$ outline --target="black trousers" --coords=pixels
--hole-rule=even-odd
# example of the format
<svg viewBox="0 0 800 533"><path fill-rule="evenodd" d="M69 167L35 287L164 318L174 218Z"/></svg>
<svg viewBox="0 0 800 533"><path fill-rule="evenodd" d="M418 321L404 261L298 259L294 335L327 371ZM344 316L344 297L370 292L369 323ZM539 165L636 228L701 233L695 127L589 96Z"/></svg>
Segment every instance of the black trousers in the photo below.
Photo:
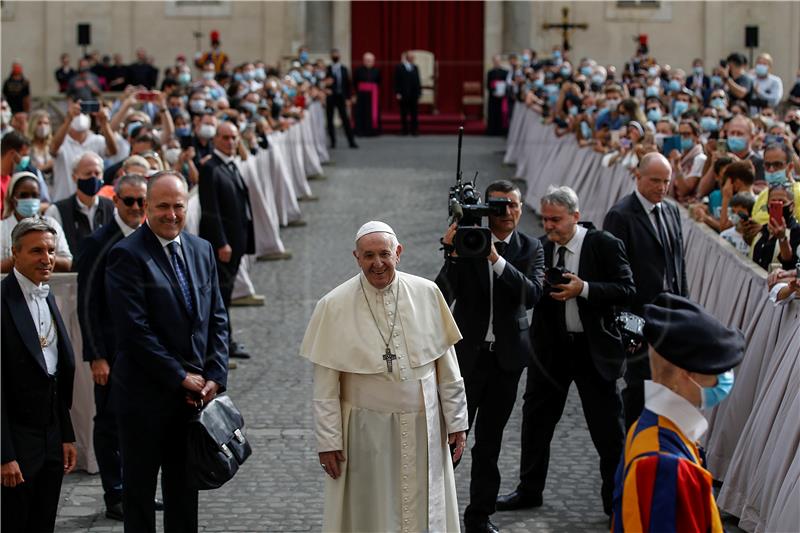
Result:
<svg viewBox="0 0 800 533"><path fill-rule="evenodd" d="M622 396L624 405L625 421L626 430L630 428L639 417L644 409L644 381L651 377L647 347L645 345L644 349L628 357L625 374L626 387L622 392Z"/></svg>
<svg viewBox="0 0 800 533"><path fill-rule="evenodd" d="M122 501L123 482L117 418L113 404L109 399L113 376L109 375L108 385L103 386L95 384L94 389L96 412L94 419L93 437L94 449L99 468L105 503L107 507Z"/></svg>
<svg viewBox="0 0 800 533"><path fill-rule="evenodd" d="M41 533L54 531L56 517L63 477L63 450L58 423L49 424L43 435L39 429L29 431L14 427L12 431L18 463L25 482L13 488L5 487L0 488L2 511L1 529L3 533ZM41 446L32 446L34 442Z"/></svg>
<svg viewBox="0 0 800 533"><path fill-rule="evenodd" d="M602 481L601 495L605 514L611 514L615 472L621 457L625 437L622 418L622 402L614 381L607 380L600 375L593 363L586 338L583 334L579 334L563 342L563 352L549 357L535 357L533 365L529 367L524 398L521 443L521 470L518 492L535 497L542 494L545 486L550 456L550 446L555 428L563 413L570 385L574 381L578 390L591 438L600 457L600 470Z"/></svg>
<svg viewBox="0 0 800 533"><path fill-rule="evenodd" d="M478 360L469 376L465 380L465 390L467 398L470 431L474 432L474 444L471 450L472 458L470 489L470 502L466 508L464 517L465 523L481 522L494 513L501 480L498 463L504 429L515 404L521 371L505 371L498 365L498 358L504 355L484 348L480 352Z"/></svg>
<svg viewBox="0 0 800 533"><path fill-rule="evenodd" d="M159 468L161 469L162 493L164 504L164 533L191 533L197 531L198 491L188 486L186 482L186 428L190 413L189 406L167 406L163 412L155 413L128 412L119 414L119 432L122 456L124 489L123 493L124 529L126 533L156 533L154 497L155 499Z"/></svg>
<svg viewBox="0 0 800 533"><path fill-rule="evenodd" d="M222 299L228 315L229 347L229 351L233 351L233 332L232 323L230 315L230 305L235 282L241 261L242 255L236 254L232 254L230 261L226 263L221 262L217 257L216 263L218 274L219 286Z"/></svg>
<svg viewBox="0 0 800 533"><path fill-rule="evenodd" d="M402 133L405 135L409 133L416 135L418 132L418 98L409 97L407 98L403 97L400 101L400 108L402 128ZM410 119L410 131L409 128L409 117Z"/></svg>
<svg viewBox="0 0 800 533"><path fill-rule="evenodd" d="M334 126L334 110L337 110L349 144L354 144L354 137L349 118L347 112L345 100L344 96L340 94L327 95L326 102L327 128L332 148L336 148L336 132Z"/></svg>

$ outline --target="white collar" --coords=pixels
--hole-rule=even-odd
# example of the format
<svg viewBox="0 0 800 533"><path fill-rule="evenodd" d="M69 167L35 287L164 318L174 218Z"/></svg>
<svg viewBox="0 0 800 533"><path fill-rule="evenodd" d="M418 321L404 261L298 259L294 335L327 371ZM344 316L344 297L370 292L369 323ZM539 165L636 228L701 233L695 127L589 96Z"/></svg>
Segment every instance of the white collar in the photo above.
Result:
<svg viewBox="0 0 800 533"><path fill-rule="evenodd" d="M168 244L172 242L176 242L180 247L181 243L181 239L180 234L175 238L171 240L168 240L161 237L154 232L152 233L155 235L162 247L162 248L166 248ZM147 223L149 228L149 221L145 223ZM152 227L151 230L152 232Z"/></svg>
<svg viewBox="0 0 800 533"><path fill-rule="evenodd" d="M117 209L115 207L113 214L114 218L120 229L124 237L127 237L137 229L129 226L122 220L119 214Z"/></svg>
<svg viewBox="0 0 800 533"><path fill-rule="evenodd" d="M502 242L500 241L507 243L505 244L510 244L510 241L513 234L513 230L505 239L501 239L497 238L493 232L492 235L492 241L493 243Z"/></svg>
<svg viewBox="0 0 800 533"><path fill-rule="evenodd" d="M97 207L99 203L99 195L94 195L92 205L87 206L81 201L76 192L75 197L76 203L79 209L84 212L89 212L93 208Z"/></svg>
<svg viewBox="0 0 800 533"><path fill-rule="evenodd" d="M373 286L368 280L362 270L360 273L360 278L361 286L369 293L375 295L381 295L385 292L393 292L395 295L397 292L396 288L399 283L399 272L395 269L395 274L393 279L386 287L379 289Z"/></svg>
<svg viewBox="0 0 800 533"><path fill-rule="evenodd" d="M572 254L577 255L578 251L581 247L587 231L585 227L578 224L574 235L565 245L557 245L556 250L560 247L563 247L570 251Z"/></svg>
<svg viewBox="0 0 800 533"><path fill-rule="evenodd" d="M656 414L670 419L686 437L693 441L697 441L705 432L708 427L708 422L697 407L693 405L686 399L660 384L646 379L645 383L645 407Z"/></svg>
<svg viewBox="0 0 800 533"><path fill-rule="evenodd" d="M233 156L229 156L223 153L219 150L215 148L214 149L214 154L216 154L225 164L229 164L230 163L235 162L235 160Z"/></svg>
<svg viewBox="0 0 800 533"><path fill-rule="evenodd" d="M13 268L13 272L23 293L27 299L31 299L31 294L33 289L40 288L44 285L41 283L38 285L36 284L27 277L21 273L15 268Z"/></svg>
<svg viewBox="0 0 800 533"><path fill-rule="evenodd" d="M637 197L648 215L652 213L654 206L661 206L661 201L657 204L652 203L647 199L636 189L634 191Z"/></svg>

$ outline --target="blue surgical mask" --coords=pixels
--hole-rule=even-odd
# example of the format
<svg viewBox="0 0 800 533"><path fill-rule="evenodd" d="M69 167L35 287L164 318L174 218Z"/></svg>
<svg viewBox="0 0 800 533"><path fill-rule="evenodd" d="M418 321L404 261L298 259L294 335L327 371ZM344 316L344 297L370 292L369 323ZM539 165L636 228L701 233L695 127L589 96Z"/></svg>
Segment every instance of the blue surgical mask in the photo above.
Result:
<svg viewBox="0 0 800 533"><path fill-rule="evenodd" d="M15 209L18 214L24 218L32 217L38 214L41 203L39 198L25 198L23 199L17 199Z"/></svg>
<svg viewBox="0 0 800 533"><path fill-rule="evenodd" d="M540 78L538 78L534 80L533 83L534 88L540 89L544 87L544 80Z"/></svg>
<svg viewBox="0 0 800 533"><path fill-rule="evenodd" d="M577 106L573 106L569 108L569 114L570 116L574 116L578 115L579 111L578 107Z"/></svg>
<svg viewBox="0 0 800 533"><path fill-rule="evenodd" d="M262 81L267 78L266 77L265 69L261 67L257 67L255 70L255 78Z"/></svg>
<svg viewBox="0 0 800 533"><path fill-rule="evenodd" d="M90 178L88 179L79 179L77 182L77 189L89 196L95 196L103 186L103 181L98 178Z"/></svg>
<svg viewBox="0 0 800 533"><path fill-rule="evenodd" d="M694 68L693 66L693 71L696 76L701 76L703 73L703 67L701 66L695 66Z"/></svg>
<svg viewBox="0 0 800 533"><path fill-rule="evenodd" d="M562 67L560 70L560 72L561 76L565 78L570 76L571 72L571 69L568 67Z"/></svg>
<svg viewBox="0 0 800 533"><path fill-rule="evenodd" d="M717 98L713 98L710 103L711 107L712 107L718 110L725 110L726 108L726 104L724 99L719 97Z"/></svg>
<svg viewBox="0 0 800 533"><path fill-rule="evenodd" d="M681 87L681 83L677 80L674 79L669 82L668 87L670 92L676 92L680 91Z"/></svg>
<svg viewBox="0 0 800 533"><path fill-rule="evenodd" d="M709 116L705 116L700 118L700 125L703 130L709 132L717 131L719 127L718 121L713 117Z"/></svg>
<svg viewBox="0 0 800 533"><path fill-rule="evenodd" d="M244 80L244 78L242 74L237 72L236 74L235 72L233 77L235 82L240 82Z"/></svg>
<svg viewBox="0 0 800 533"><path fill-rule="evenodd" d="M598 108L594 105L590 106L589 106L585 109L585 113L588 115L592 115L596 110Z"/></svg>
<svg viewBox="0 0 800 533"><path fill-rule="evenodd" d="M30 163L30 156L23 156L20 161L17 165L15 169L17 171L22 171L28 168L28 167Z"/></svg>
<svg viewBox="0 0 800 533"><path fill-rule="evenodd" d="M304 64L308 62L309 56L307 51L301 51L299 55L299 59L302 64Z"/></svg>
<svg viewBox="0 0 800 533"><path fill-rule="evenodd" d="M693 139L689 138L682 138L681 141L681 147L682 151L686 152L692 149L694 145Z"/></svg>
<svg viewBox="0 0 800 533"><path fill-rule="evenodd" d="M741 137L728 137L727 140L727 145L729 150L733 153L737 153L742 152L747 149L747 142L745 138Z"/></svg>
<svg viewBox="0 0 800 533"><path fill-rule="evenodd" d="M658 75L658 68L654 66L652 66L648 68L648 74L650 77L654 77Z"/></svg>
<svg viewBox="0 0 800 533"><path fill-rule="evenodd" d="M658 96L659 92L659 90L658 86L652 85L646 87L645 92L646 97L657 96Z"/></svg>
<svg viewBox="0 0 800 533"><path fill-rule="evenodd" d="M788 182L785 168L784 170L780 170L768 172L764 173L765 180L770 188L774 186L787 184Z"/></svg>
<svg viewBox="0 0 800 533"><path fill-rule="evenodd" d="M591 79L592 83L596 84L597 85L601 85L603 84L605 80L602 74L594 74Z"/></svg>
<svg viewBox="0 0 800 533"><path fill-rule="evenodd" d="M734 383L734 374L732 370L717 375L717 383L712 387L703 387L693 380L692 381L695 385L699 387L701 391L701 409L709 409L717 405L729 395Z"/></svg>
<svg viewBox="0 0 800 533"><path fill-rule="evenodd" d="M722 78L719 76L713 75L715 76L711 76L710 81L712 87L721 87L722 85Z"/></svg>
<svg viewBox="0 0 800 533"><path fill-rule="evenodd" d="M588 66L585 66L580 69L581 74L587 77L591 76L592 72L592 67Z"/></svg>
<svg viewBox="0 0 800 533"><path fill-rule="evenodd" d="M191 74L187 72L183 72L178 74L177 80L180 85L188 85L191 81Z"/></svg>
<svg viewBox="0 0 800 533"><path fill-rule="evenodd" d="M142 126L142 122L138 121L133 121L135 122L130 122L127 127L127 136L130 137L133 135L133 131L138 128Z"/></svg>
<svg viewBox="0 0 800 533"><path fill-rule="evenodd" d="M528 64L530 61L530 56L526 54L522 54L521 59L523 64Z"/></svg>
<svg viewBox="0 0 800 533"><path fill-rule="evenodd" d="M735 226L739 224L742 220L741 216L737 213L730 213L728 219L729 217L730 222Z"/></svg>
<svg viewBox="0 0 800 533"><path fill-rule="evenodd" d="M768 65L762 64L757 64L755 67L755 72L758 77L762 77L762 78L767 76L769 69Z"/></svg>
<svg viewBox="0 0 800 533"><path fill-rule="evenodd" d="M181 126L183 127L179 127L175 128L175 133L176 137L183 137L190 136L191 134L191 128L187 126Z"/></svg>
<svg viewBox="0 0 800 533"><path fill-rule="evenodd" d="M554 58L559 58L559 60L562 56L561 51L559 50L555 50L552 55L553 55Z"/></svg>
<svg viewBox="0 0 800 533"><path fill-rule="evenodd" d="M582 121L580 124L581 132L583 138L586 139L591 139L592 137L592 132L591 128L586 121Z"/></svg>
<svg viewBox="0 0 800 533"><path fill-rule="evenodd" d="M659 108L652 108L651 109L647 111L647 118L654 123L661 119L662 118L662 114Z"/></svg>
<svg viewBox="0 0 800 533"><path fill-rule="evenodd" d="M675 118L679 117L688 110L689 106L688 102L680 101L675 101L673 104L673 114Z"/></svg>

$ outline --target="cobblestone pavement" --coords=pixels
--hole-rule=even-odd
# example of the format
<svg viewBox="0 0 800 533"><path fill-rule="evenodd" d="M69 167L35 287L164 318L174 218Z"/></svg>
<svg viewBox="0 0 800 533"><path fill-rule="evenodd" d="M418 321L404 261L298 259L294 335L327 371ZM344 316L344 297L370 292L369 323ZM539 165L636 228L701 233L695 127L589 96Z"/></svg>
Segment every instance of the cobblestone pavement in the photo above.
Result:
<svg viewBox="0 0 800 533"><path fill-rule="evenodd" d="M250 272L257 290L266 296L265 308L233 308L235 335L255 356L230 372L229 391L246 418L248 437L253 446L253 455L233 480L219 490L200 494L200 522L202 531L319 531L321 526L323 473L319 469L312 432L310 364L296 356L307 321L318 298L357 271L351 253L355 231L365 220L381 219L393 226L405 248L400 269L433 279L441 264L438 240L446 226L447 193L455 174L456 137L386 137L359 140L360 150L339 149L331 153L336 163L324 168L328 179L311 183L319 202L302 204L308 227L284 229L282 237L295 256L289 261L254 264ZM607 530L599 495L598 459L587 431L576 391L573 387L561 422L554 437L549 478L542 507L533 511L496 513L492 520L505 532L566 532ZM123 531L120 523L105 519L99 476L76 473L65 478L56 531L73 532ZM464 141L463 174L470 178L478 171L480 190L491 180L513 176L513 169L501 167L503 140L468 136ZM507 428L501 457L502 493L514 489L518 473L521 400L525 379L523 375L519 389L519 400ZM462 514L468 501L470 458L468 452L455 474ZM542 230L530 212L523 214L522 230L538 236Z"/></svg>

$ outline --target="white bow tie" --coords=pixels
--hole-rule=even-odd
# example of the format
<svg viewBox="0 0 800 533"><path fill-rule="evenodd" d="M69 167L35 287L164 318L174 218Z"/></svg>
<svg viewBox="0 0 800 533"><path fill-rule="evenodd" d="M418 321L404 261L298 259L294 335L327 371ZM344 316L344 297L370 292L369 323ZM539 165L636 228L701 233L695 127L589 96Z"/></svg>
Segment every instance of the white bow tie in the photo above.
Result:
<svg viewBox="0 0 800 533"><path fill-rule="evenodd" d="M50 289L49 285L43 284L42 285L35 287L31 289L31 293L34 297L39 298L46 299L49 294Z"/></svg>

